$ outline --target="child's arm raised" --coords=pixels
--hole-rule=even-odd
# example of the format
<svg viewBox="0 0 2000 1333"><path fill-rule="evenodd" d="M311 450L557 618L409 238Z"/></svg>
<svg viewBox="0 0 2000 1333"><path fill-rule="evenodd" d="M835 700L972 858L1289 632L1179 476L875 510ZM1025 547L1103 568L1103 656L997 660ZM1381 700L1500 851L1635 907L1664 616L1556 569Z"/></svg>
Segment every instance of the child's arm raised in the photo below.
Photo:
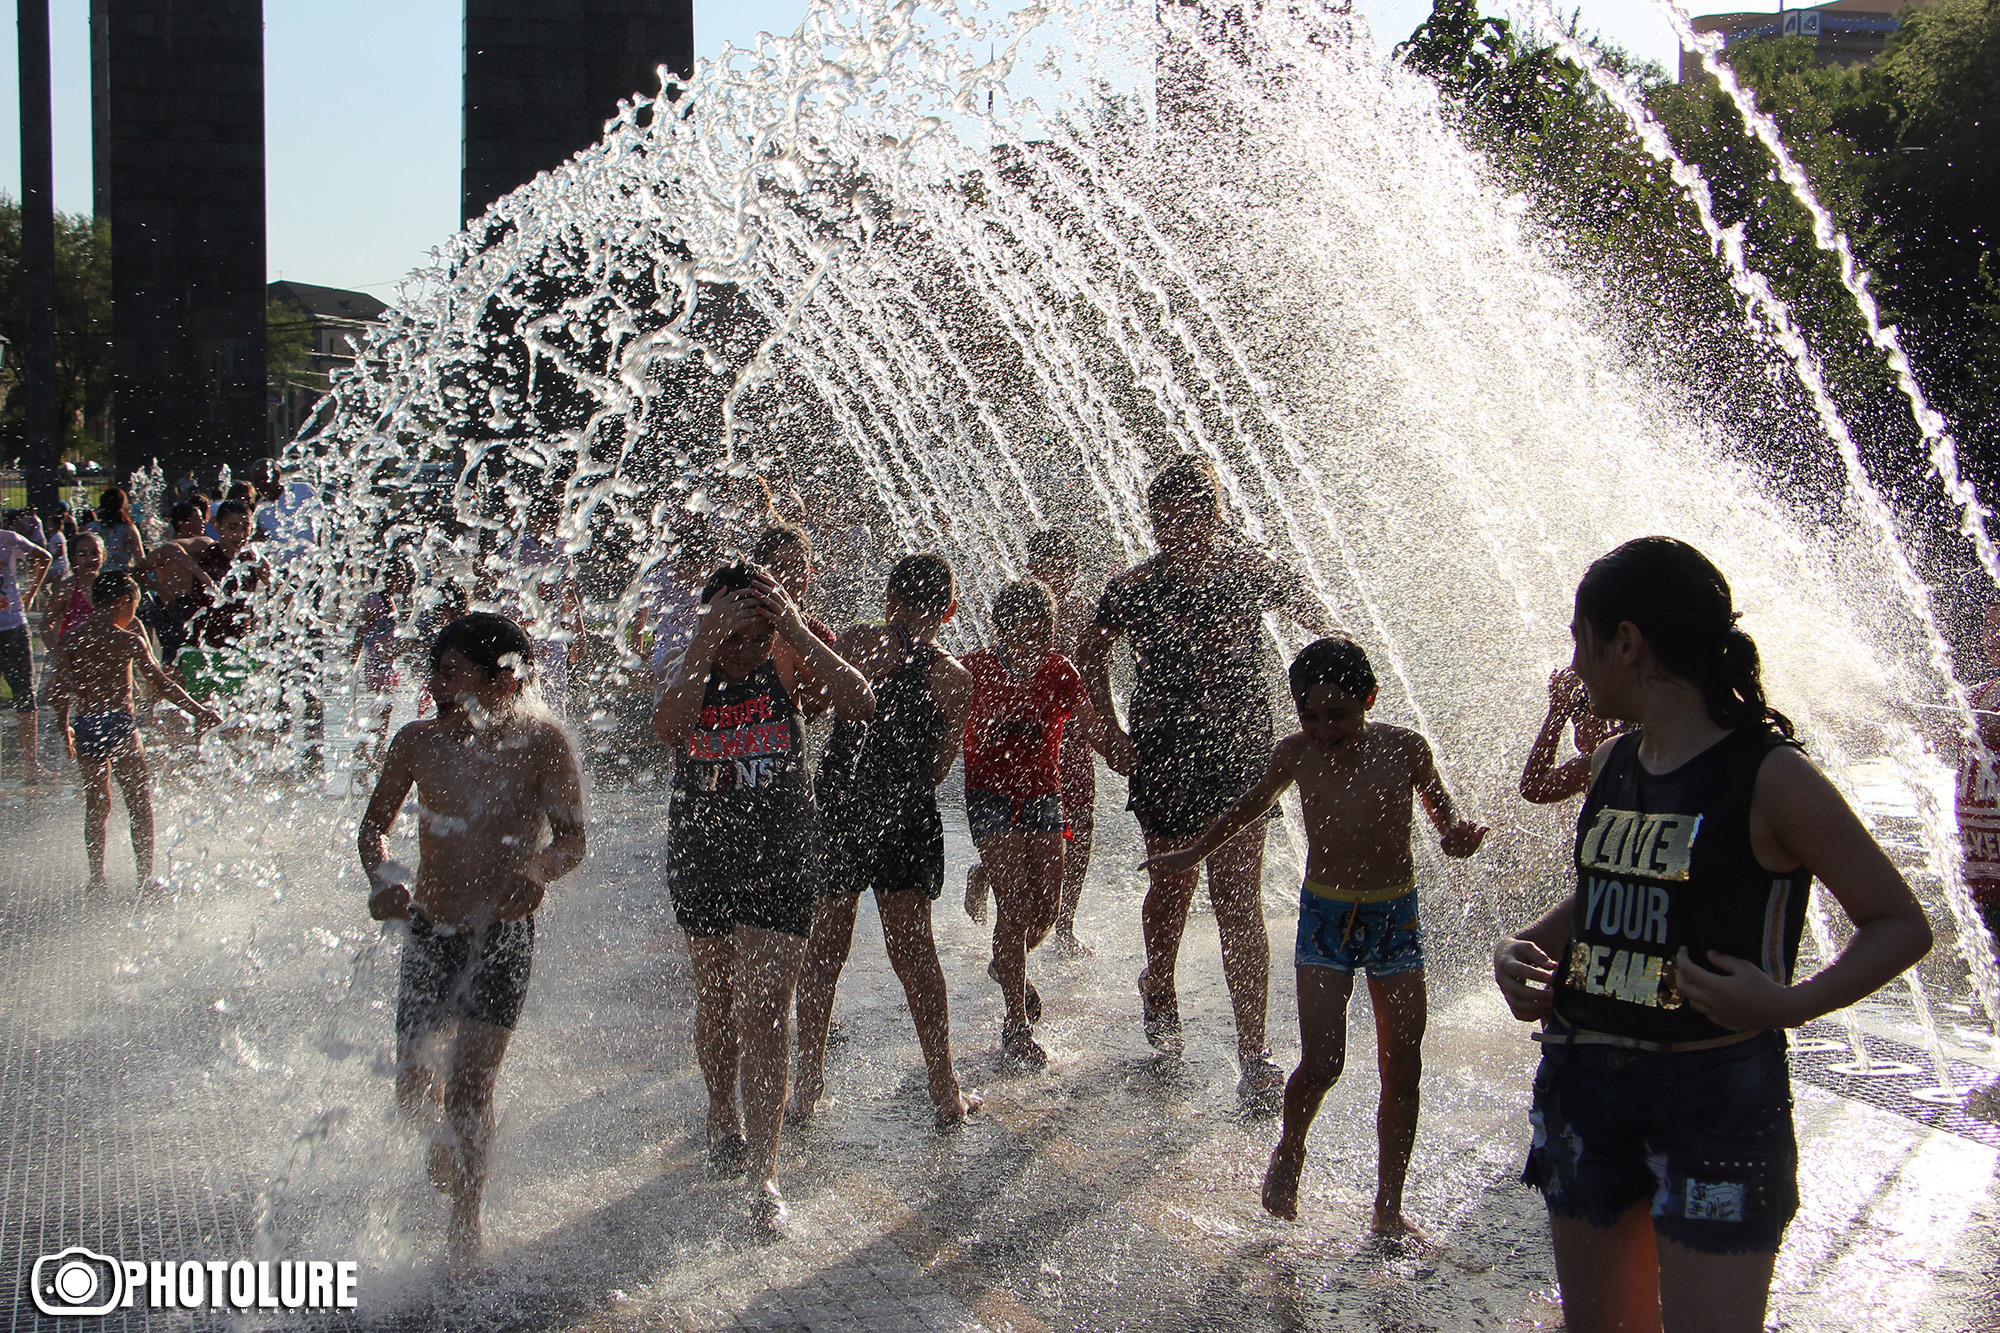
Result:
<svg viewBox="0 0 2000 1333"><path fill-rule="evenodd" d="M675 749L686 742L697 721L716 652L732 633L762 620L763 616L754 596L748 589L734 589L717 594L701 611L691 640L675 671L675 675L656 701L651 723L657 739Z"/></svg>
<svg viewBox="0 0 2000 1333"><path fill-rule="evenodd" d="M876 701L868 680L805 625L791 596L767 573L758 569L750 589L762 611L793 650L839 719L847 721L868 721L874 716Z"/></svg>
<svg viewBox="0 0 2000 1333"><path fill-rule="evenodd" d="M1417 733L1410 733L1415 750L1412 759L1412 783L1439 835L1441 848L1448 857L1468 858L1475 853L1489 829L1461 818L1437 770L1428 741Z"/></svg>
<svg viewBox="0 0 2000 1333"><path fill-rule="evenodd" d="M1576 717L1583 700L1581 681L1567 668L1558 668L1550 677L1548 710L1528 756L1520 783L1520 791L1524 800L1537 804L1555 803L1581 793L1589 786L1592 759L1586 753L1559 765L1554 762L1564 732Z"/></svg>
<svg viewBox="0 0 2000 1333"><path fill-rule="evenodd" d="M1810 870L1842 906L1856 930L1837 958L1808 980L1786 986L1749 961L1712 953L1706 959L1691 959L1685 947L1678 954L1678 987L1697 1011L1723 1026L1740 1031L1796 1026L1865 998L1921 959L1934 942L1928 920L1899 872L1833 786L1798 750L1785 747L1771 751L1759 770L1751 808L1752 845L1763 865L1792 863Z"/></svg>
<svg viewBox="0 0 2000 1333"><path fill-rule="evenodd" d="M368 904L371 917L377 920L408 919L412 901L407 869L389 860L387 838L414 783L411 728L406 726L391 742L381 775L358 828L358 848L360 859L373 887Z"/></svg>
<svg viewBox="0 0 2000 1333"><path fill-rule="evenodd" d="M1170 875L1193 869L1232 837L1262 817L1296 779L1298 764L1308 742L1303 735L1294 734L1280 741L1274 750L1265 774L1233 807L1221 815L1187 848L1150 857L1139 866Z"/></svg>

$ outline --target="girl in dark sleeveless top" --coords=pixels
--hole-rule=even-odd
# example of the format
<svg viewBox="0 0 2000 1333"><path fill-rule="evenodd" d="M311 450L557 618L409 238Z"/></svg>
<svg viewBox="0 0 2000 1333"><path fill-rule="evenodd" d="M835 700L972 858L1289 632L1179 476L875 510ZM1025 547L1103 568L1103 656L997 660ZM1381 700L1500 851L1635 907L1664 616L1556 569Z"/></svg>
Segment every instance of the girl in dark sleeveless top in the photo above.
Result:
<svg viewBox="0 0 2000 1333"><path fill-rule="evenodd" d="M676 753L674 788L669 814L668 883L697 977L696 1046L710 1098L709 1137L712 1162L730 1172L748 1167L753 1213L766 1228L779 1229L784 1211L773 1175L789 1072L789 1012L818 886L815 822L804 763L803 714L830 705L841 720L866 720L876 705L867 681L805 625L789 595L763 570L737 564L718 571L702 594L705 611L686 654L654 707L653 732Z"/></svg>
<svg viewBox="0 0 2000 1333"><path fill-rule="evenodd" d="M1575 888L1569 898L1495 949L1495 977L1516 1018L1542 1021L1543 1059L1534 1084L1527 1180L1546 1195L1568 1329L1613 1329L1760 1330L1778 1243L1799 1202L1783 1028L1798 1026L1870 994L1922 957L1932 941L1924 915L1901 876L1830 783L1806 759L1783 716L1766 709L1755 643L1736 626L1727 581L1697 550L1667 537L1631 541L1591 565L1576 594L1574 667L1596 716L1636 725L1599 747L1574 846ZM1846 950L1811 978L1792 981L1807 894L1816 876L1856 926Z"/></svg>
<svg viewBox="0 0 2000 1333"><path fill-rule="evenodd" d="M873 889L891 965L902 983L923 1056L938 1125L955 1125L979 1102L959 1085L951 1055L948 999L932 930L931 907L944 885L943 837L935 790L953 766L972 688L964 667L934 641L956 608L950 563L932 552L905 557L891 571L884 597L885 626L857 625L841 638L842 651L871 681L878 707L867 723L837 722L814 787L826 824L827 874L798 988L798 1070L792 1112L807 1118L824 1091L824 1054L838 979L849 955L859 896Z"/></svg>

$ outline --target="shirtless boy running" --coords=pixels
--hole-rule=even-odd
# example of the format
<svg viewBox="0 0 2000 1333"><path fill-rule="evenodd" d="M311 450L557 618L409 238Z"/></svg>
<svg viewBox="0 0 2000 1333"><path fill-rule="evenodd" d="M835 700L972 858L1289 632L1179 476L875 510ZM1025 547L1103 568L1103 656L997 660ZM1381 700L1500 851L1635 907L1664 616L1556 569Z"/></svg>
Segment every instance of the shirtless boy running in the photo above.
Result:
<svg viewBox="0 0 2000 1333"><path fill-rule="evenodd" d="M439 714L404 726L390 743L383 770L359 828L359 854L374 886L368 909L376 920L407 919L396 1019L399 1105L413 1120L435 1120L440 1099L444 1126L432 1141L428 1165L432 1182L452 1199L447 1258L455 1269L469 1268L480 1247L480 1215L494 1120L492 1100L500 1064L525 1000L533 955L534 916L548 884L579 866L586 852L580 769L567 735L552 719L521 704L537 651L519 626L498 615L477 613L454 620L439 633L430 654L430 686ZM387 838L413 785L417 789L420 863L416 874L388 859ZM431 1035L456 1020L456 1036L440 1073L432 1068Z"/></svg>
<svg viewBox="0 0 2000 1333"><path fill-rule="evenodd" d="M1347 1006L1356 970L1366 969L1376 1016L1381 1091L1377 1117L1379 1161L1371 1231L1392 1236L1416 1233L1402 1212L1403 1188L1415 1137L1427 999L1411 843L1413 798L1421 799L1446 855L1460 859L1475 853L1488 829L1459 817L1421 734L1366 719L1376 697L1376 678L1361 648L1343 637L1312 642L1294 661L1288 674L1302 729L1278 742L1264 777L1187 848L1157 856L1146 864L1166 874L1184 872L1264 814L1290 785L1298 783L1310 846L1295 949L1302 1058L1286 1086L1282 1131L1263 1182L1262 1205L1278 1218L1295 1219L1307 1130L1344 1066Z"/></svg>
<svg viewBox="0 0 2000 1333"><path fill-rule="evenodd" d="M155 660L143 636L132 628L140 599L138 581L125 569L100 573L92 586L93 613L65 636L50 658L54 679L51 697L66 746L76 761L85 798L85 838L92 889L106 888L105 859L111 780L115 776L128 811L138 882L143 888L153 877L154 833L149 770L134 724L132 668L137 665L161 695L196 718L199 725L216 725L221 718L195 702Z"/></svg>

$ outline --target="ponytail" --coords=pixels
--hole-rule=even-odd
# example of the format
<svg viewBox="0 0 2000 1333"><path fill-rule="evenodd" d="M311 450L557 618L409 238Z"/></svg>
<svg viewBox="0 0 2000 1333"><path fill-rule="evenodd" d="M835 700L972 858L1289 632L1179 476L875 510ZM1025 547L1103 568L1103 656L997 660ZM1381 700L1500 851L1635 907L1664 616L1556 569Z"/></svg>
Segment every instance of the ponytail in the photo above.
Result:
<svg viewBox="0 0 2000 1333"><path fill-rule="evenodd" d="M1720 571L1691 545L1660 535L1630 541L1592 563L1576 590L1576 610L1601 640L1614 636L1620 623L1633 622L1666 670L1698 685L1711 720L1728 730L1763 723L1789 739L1795 730L1788 718L1768 706L1761 678L1760 656L1754 640L1738 627L1729 586Z"/></svg>

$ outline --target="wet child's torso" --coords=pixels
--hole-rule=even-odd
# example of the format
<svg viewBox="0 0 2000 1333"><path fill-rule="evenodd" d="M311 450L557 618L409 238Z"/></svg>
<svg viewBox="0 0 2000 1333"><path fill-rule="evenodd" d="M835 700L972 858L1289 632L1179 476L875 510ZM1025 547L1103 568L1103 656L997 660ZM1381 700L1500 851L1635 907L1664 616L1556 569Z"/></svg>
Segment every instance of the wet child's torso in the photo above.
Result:
<svg viewBox="0 0 2000 1333"><path fill-rule="evenodd" d="M440 720L411 724L420 855L414 906L426 917L437 924L478 926L494 918L493 905L526 859L550 841L549 802L545 780L564 760L560 733L550 724L526 719L495 723L488 734L463 738Z"/></svg>
<svg viewBox="0 0 2000 1333"><path fill-rule="evenodd" d="M1411 842L1418 738L1400 728L1372 722L1348 745L1358 747L1350 754L1335 756L1306 741L1296 777L1309 844L1306 877L1318 885L1341 892L1373 892L1413 882L1414 872Z"/></svg>

